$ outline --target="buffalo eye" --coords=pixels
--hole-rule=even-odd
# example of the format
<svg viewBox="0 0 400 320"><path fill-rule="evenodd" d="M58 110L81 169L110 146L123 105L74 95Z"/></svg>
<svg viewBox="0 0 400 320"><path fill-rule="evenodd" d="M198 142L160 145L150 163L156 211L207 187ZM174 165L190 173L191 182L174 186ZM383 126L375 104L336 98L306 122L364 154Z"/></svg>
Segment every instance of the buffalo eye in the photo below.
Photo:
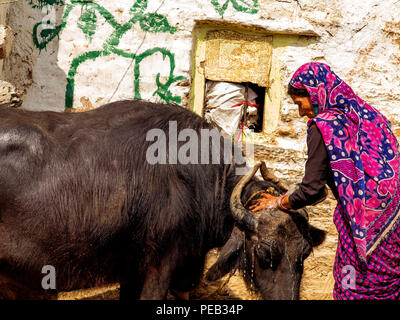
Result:
<svg viewBox="0 0 400 320"><path fill-rule="evenodd" d="M270 268L274 270L277 268L281 260L282 256L282 254L278 248L275 244L271 244L261 243L256 245L255 249L255 253L257 257L260 267L264 269Z"/></svg>

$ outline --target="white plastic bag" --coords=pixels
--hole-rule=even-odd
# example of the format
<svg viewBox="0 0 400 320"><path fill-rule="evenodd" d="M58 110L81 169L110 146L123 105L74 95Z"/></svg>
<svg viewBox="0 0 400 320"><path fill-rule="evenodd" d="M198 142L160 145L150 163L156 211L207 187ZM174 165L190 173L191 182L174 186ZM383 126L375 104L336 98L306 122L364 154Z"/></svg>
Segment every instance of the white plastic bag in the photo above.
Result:
<svg viewBox="0 0 400 320"><path fill-rule="evenodd" d="M239 129L241 110L242 109L245 96L245 86L240 84L225 82L206 81L206 101L205 118L214 122L229 135L235 135L237 129ZM248 117L248 124L256 123L257 119L257 108L253 106L248 105L247 109ZM255 99L257 98L257 94L250 88L248 90L248 102L255 104Z"/></svg>

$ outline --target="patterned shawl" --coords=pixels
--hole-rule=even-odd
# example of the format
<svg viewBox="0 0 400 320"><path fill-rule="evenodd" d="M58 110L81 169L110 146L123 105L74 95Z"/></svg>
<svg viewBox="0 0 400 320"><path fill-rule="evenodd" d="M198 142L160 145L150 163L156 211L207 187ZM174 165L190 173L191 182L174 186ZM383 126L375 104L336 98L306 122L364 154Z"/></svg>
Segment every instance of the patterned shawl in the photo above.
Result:
<svg viewBox="0 0 400 320"><path fill-rule="evenodd" d="M306 89L310 95L313 106L318 108L319 115L308 121L308 127L314 121L321 133L327 149L335 182L339 195L339 200L347 218L347 222L350 226L359 257L365 262L367 258L379 245L382 239L390 233L399 220L400 212L399 208L400 202L399 166L400 162L398 141L391 130L391 124L385 116L357 96L350 87L333 72L328 65L321 63L307 63L298 69L289 83L296 88Z"/></svg>

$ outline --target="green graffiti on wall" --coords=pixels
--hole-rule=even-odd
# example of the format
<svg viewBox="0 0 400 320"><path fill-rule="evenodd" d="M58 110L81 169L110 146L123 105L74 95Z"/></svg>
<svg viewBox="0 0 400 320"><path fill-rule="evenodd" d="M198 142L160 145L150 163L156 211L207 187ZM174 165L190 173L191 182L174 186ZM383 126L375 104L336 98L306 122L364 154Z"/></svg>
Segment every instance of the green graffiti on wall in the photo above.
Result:
<svg viewBox="0 0 400 320"><path fill-rule="evenodd" d="M65 1L61 0L30 0L29 2L32 7L35 8L42 8L48 5L63 5Z"/></svg>
<svg viewBox="0 0 400 320"><path fill-rule="evenodd" d="M172 94L170 90L170 86L177 81L184 80L185 77L174 75L175 65L175 56L168 49L157 47L153 48L139 54L131 53L117 48L123 35L130 30L138 22L143 31L154 33L168 32L172 34L176 32L176 28L170 25L167 19L162 15L155 13L146 13L148 2L147 0L137 0L129 10L131 17L128 22L122 24L118 23L114 16L102 6L90 0L71 0L67 3L66 1L48 0L46 1L36 1L35 7L42 7L46 5L60 5L65 6L64 14L60 25L55 25L48 21L36 23L33 29L33 41L36 47L40 50L45 49L50 42L61 33L66 26L68 17L74 7L81 6L81 15L77 24L87 39L91 41L96 32L98 16L102 16L114 29L110 36L104 42L102 50L98 51L89 51L73 59L68 73L65 102L65 107L70 109L73 105L73 101L75 85L75 77L78 71L79 66L84 62L113 54L133 60L134 66L134 97L141 100L140 85L140 63L146 58L158 53L162 54L163 60L168 59L170 68L168 78L164 84L161 80L159 72L156 76L156 82L157 88L153 94L158 96L166 102L172 102L181 103L181 98Z"/></svg>
<svg viewBox="0 0 400 320"><path fill-rule="evenodd" d="M211 3L214 7L218 14L222 17L227 9L229 4L231 3L234 9L240 12L251 14L255 14L259 12L258 0L211 0Z"/></svg>

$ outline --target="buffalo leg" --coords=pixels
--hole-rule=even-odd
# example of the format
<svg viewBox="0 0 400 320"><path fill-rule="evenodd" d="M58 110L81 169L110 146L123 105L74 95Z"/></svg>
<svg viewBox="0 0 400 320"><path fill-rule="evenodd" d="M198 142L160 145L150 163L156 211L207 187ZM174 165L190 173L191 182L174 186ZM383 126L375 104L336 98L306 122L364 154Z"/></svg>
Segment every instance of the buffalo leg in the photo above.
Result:
<svg viewBox="0 0 400 320"><path fill-rule="evenodd" d="M136 300L140 298L141 290L142 292L142 287L143 283L137 277L135 278L129 279L129 280L120 284L120 300Z"/></svg>
<svg viewBox="0 0 400 320"><path fill-rule="evenodd" d="M147 270L140 298L142 300L161 300L165 299L167 294L170 283L171 276L170 272L170 268L167 266L162 267L158 267L150 266Z"/></svg>
<svg viewBox="0 0 400 320"><path fill-rule="evenodd" d="M136 300L140 298L141 291L142 291L144 275L140 271L139 265L137 261L140 261L137 259L128 258L128 260L124 264L124 268L123 268L120 280L120 300ZM132 256L137 257L136 253Z"/></svg>
<svg viewBox="0 0 400 320"><path fill-rule="evenodd" d="M199 284L204 268L204 264L205 256L199 257L191 257L186 260L188 261L183 267L176 269L173 273L170 287L170 291L177 299L184 300L189 300L190 296L190 292Z"/></svg>
<svg viewBox="0 0 400 320"><path fill-rule="evenodd" d="M190 291L186 292L174 291L176 290L170 289L170 293L178 300L189 300L190 298Z"/></svg>

